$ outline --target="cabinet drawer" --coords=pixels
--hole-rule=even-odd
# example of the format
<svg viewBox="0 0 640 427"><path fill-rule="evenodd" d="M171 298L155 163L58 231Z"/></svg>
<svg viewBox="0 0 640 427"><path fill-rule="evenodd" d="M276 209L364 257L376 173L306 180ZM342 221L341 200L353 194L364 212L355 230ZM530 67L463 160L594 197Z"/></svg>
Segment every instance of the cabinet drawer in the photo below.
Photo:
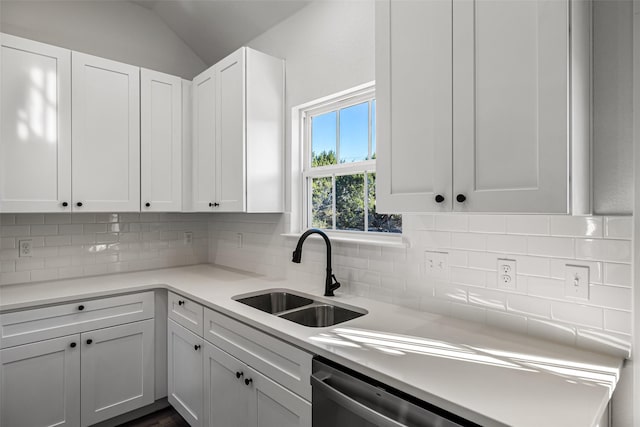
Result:
<svg viewBox="0 0 640 427"><path fill-rule="evenodd" d="M179 295L169 292L168 295L168 317L177 323L193 332L202 338L203 334L203 306Z"/></svg>
<svg viewBox="0 0 640 427"><path fill-rule="evenodd" d="M142 320L154 318L154 292L149 292L89 300L47 307L0 314L0 349L28 343L117 325Z"/></svg>
<svg viewBox="0 0 640 427"><path fill-rule="evenodd" d="M312 355L295 347L214 311L209 309L205 309L205 329L204 338L221 349L234 356L258 371L306 399L311 401L311 391L310 380Z"/></svg>

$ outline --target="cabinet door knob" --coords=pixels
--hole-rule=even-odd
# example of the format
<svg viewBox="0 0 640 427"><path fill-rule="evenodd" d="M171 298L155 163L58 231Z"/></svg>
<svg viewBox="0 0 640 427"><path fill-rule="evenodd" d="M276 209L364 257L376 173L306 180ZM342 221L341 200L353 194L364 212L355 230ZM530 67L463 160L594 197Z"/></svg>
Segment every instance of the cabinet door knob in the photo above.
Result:
<svg viewBox="0 0 640 427"><path fill-rule="evenodd" d="M236 377L237 378L239 379L244 375L242 371L239 371L235 373Z"/></svg>
<svg viewBox="0 0 640 427"><path fill-rule="evenodd" d="M248 378L244 380L245 385L249 386L249 385L253 382L251 378Z"/></svg>
<svg viewBox="0 0 640 427"><path fill-rule="evenodd" d="M195 346L194 344L194 350L197 351L201 348L201 345L196 344Z"/></svg>
<svg viewBox="0 0 640 427"><path fill-rule="evenodd" d="M86 345L87 344L89 345L93 343L93 340L91 339L87 339L86 341Z"/></svg>
<svg viewBox="0 0 640 427"><path fill-rule="evenodd" d="M457 202L462 203L466 201L466 196L462 194L458 194L456 197Z"/></svg>
<svg viewBox="0 0 640 427"><path fill-rule="evenodd" d="M178 303L180 306L184 305L185 303L185 301L183 300L179 300Z"/></svg>
<svg viewBox="0 0 640 427"><path fill-rule="evenodd" d="M445 197L439 194L435 196L435 202L438 203L442 203L445 199Z"/></svg>
<svg viewBox="0 0 640 427"><path fill-rule="evenodd" d="M73 343L70 343L70 347L73 348L75 348L77 344L75 342L71 342Z"/></svg>
<svg viewBox="0 0 640 427"><path fill-rule="evenodd" d="M83 203L82 202L78 202L77 201L76 206L81 207L83 206Z"/></svg>
<svg viewBox="0 0 640 427"><path fill-rule="evenodd" d="M64 207L67 207L68 206L68 202L65 201L64 203L63 201L61 205Z"/></svg>
<svg viewBox="0 0 640 427"><path fill-rule="evenodd" d="M85 308L85 306L83 305L79 305L78 308L79 311L83 311Z"/></svg>
<svg viewBox="0 0 640 427"><path fill-rule="evenodd" d="M146 202L145 205L145 207L150 207L151 206L150 202Z"/></svg>

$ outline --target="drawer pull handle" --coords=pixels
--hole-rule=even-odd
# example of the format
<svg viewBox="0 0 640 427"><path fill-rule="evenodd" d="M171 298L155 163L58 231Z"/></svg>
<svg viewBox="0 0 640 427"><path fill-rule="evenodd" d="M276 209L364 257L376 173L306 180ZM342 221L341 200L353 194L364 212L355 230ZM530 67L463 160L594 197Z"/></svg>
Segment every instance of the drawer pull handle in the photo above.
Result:
<svg viewBox="0 0 640 427"><path fill-rule="evenodd" d="M68 202L64 201L66 202L62 202L62 206L64 207L67 207L68 206Z"/></svg>
<svg viewBox="0 0 640 427"><path fill-rule="evenodd" d="M237 373L236 371L236 375L235 373L237 379L239 379L244 375L242 371L238 371Z"/></svg>
<svg viewBox="0 0 640 427"><path fill-rule="evenodd" d="M438 194L438 195L435 196L435 201L436 203L440 203L444 202L445 198L443 195Z"/></svg>
<svg viewBox="0 0 640 427"><path fill-rule="evenodd" d="M202 346L197 344L195 345L194 346L195 351L198 351L201 347Z"/></svg>
<svg viewBox="0 0 640 427"><path fill-rule="evenodd" d="M85 306L83 305L79 305L78 308L79 311L83 311L85 308Z"/></svg>
<svg viewBox="0 0 640 427"><path fill-rule="evenodd" d="M244 380L245 384L245 385L250 386L248 385L252 384L253 380L250 378L248 378Z"/></svg>
<svg viewBox="0 0 640 427"><path fill-rule="evenodd" d="M70 347L73 348L75 348L77 344L75 342L71 342L73 343L70 343Z"/></svg>
<svg viewBox="0 0 640 427"><path fill-rule="evenodd" d="M93 343L93 340L91 339L87 339L86 341L86 345L87 344L89 345Z"/></svg>
<svg viewBox="0 0 640 427"><path fill-rule="evenodd" d="M466 200L466 196L462 194L458 194L456 197L457 202L462 203L464 203Z"/></svg>
<svg viewBox="0 0 640 427"><path fill-rule="evenodd" d="M77 202L76 205L78 207L82 207L83 205L83 203L81 202Z"/></svg>
<svg viewBox="0 0 640 427"><path fill-rule="evenodd" d="M183 300L179 300L178 303L180 306L184 305L185 303L185 301Z"/></svg>

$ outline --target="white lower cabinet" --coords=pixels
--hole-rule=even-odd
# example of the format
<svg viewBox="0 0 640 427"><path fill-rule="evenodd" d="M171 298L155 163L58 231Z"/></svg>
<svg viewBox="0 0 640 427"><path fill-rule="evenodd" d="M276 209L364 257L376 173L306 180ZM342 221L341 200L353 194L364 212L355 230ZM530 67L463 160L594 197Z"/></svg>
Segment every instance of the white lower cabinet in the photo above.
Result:
<svg viewBox="0 0 640 427"><path fill-rule="evenodd" d="M154 319L132 323L85 333L81 335L82 356L81 361L82 425L88 426L150 404L154 402Z"/></svg>
<svg viewBox="0 0 640 427"><path fill-rule="evenodd" d="M296 395L212 344L205 342L204 365L204 386L205 406L204 421L206 426L213 427L311 427L311 403Z"/></svg>
<svg viewBox="0 0 640 427"><path fill-rule="evenodd" d="M153 292L146 292L0 314L0 328L3 347L0 351L0 426L5 427L86 427L153 403L155 399L155 329Z"/></svg>
<svg viewBox="0 0 640 427"><path fill-rule="evenodd" d="M203 400L203 365L202 348L204 340L168 318L168 401L192 427L202 426Z"/></svg>
<svg viewBox="0 0 640 427"><path fill-rule="evenodd" d="M80 426L80 334L28 344L0 350L0 425L10 427L46 427L53 426L76 427Z"/></svg>

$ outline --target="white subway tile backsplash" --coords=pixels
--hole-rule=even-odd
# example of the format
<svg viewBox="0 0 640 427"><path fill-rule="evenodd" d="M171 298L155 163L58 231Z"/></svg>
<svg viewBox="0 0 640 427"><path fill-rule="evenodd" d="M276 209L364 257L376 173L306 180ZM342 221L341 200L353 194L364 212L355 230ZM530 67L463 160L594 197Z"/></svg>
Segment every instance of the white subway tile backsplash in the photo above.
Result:
<svg viewBox="0 0 640 427"><path fill-rule="evenodd" d="M476 323L486 323L486 310L480 307L471 306L471 305L455 303L451 303L450 308L450 314L454 317L471 322Z"/></svg>
<svg viewBox="0 0 640 427"><path fill-rule="evenodd" d="M30 225L30 231L31 235L36 236L43 236L58 235L58 225L48 224L50 225Z"/></svg>
<svg viewBox="0 0 640 427"><path fill-rule="evenodd" d="M546 318L550 318L551 314L551 301L543 298L535 298L530 296L514 294L507 295L506 309L509 311L517 314L521 314L527 316L532 316Z"/></svg>
<svg viewBox="0 0 640 427"><path fill-rule="evenodd" d="M592 285L590 288L589 303L602 307L631 311L632 309L632 292L631 288L611 286L606 286Z"/></svg>
<svg viewBox="0 0 640 427"><path fill-rule="evenodd" d="M466 287L462 286L455 285L442 282L436 282L434 289L434 296L441 299L450 301L461 302L467 302L467 292Z"/></svg>
<svg viewBox="0 0 640 427"><path fill-rule="evenodd" d="M15 216L15 223L19 225L23 224L27 225L36 224L44 224L44 214L19 214Z"/></svg>
<svg viewBox="0 0 640 427"><path fill-rule="evenodd" d="M487 246L487 235L482 234L468 233L461 233L451 233L451 240L450 247L455 249L470 250L481 251L485 251Z"/></svg>
<svg viewBox="0 0 640 427"><path fill-rule="evenodd" d="M176 214L153 214L153 223L157 233L142 246L139 233L129 233L130 229L141 224L139 214L67 214L0 214L0 251L1 273L5 273L0 283L4 285L9 284L130 271L142 268L164 267L208 262L208 215ZM30 258L18 258L17 240L28 239L32 241L33 250ZM191 247L183 244L181 230L193 232L194 238ZM129 261L144 259L143 263L134 264Z"/></svg>
<svg viewBox="0 0 640 427"><path fill-rule="evenodd" d="M486 320L487 324L494 327L503 329L520 334L527 334L527 317L513 314L490 310L487 310L486 315Z"/></svg>
<svg viewBox="0 0 640 427"><path fill-rule="evenodd" d="M447 248L451 247L452 237L450 232L434 231L418 231L417 235L419 239L419 245L425 248L434 249L438 249Z"/></svg>
<svg viewBox="0 0 640 427"><path fill-rule="evenodd" d="M498 233L502 234L506 233L506 217L503 215L471 215L468 217L469 225L469 232L488 233Z"/></svg>
<svg viewBox="0 0 640 427"><path fill-rule="evenodd" d="M631 262L631 242L623 240L584 239L576 239L576 258L581 259L586 259L628 263Z"/></svg>
<svg viewBox="0 0 640 427"><path fill-rule="evenodd" d="M442 231L468 231L468 217L465 215L435 215L435 229Z"/></svg>
<svg viewBox="0 0 640 427"><path fill-rule="evenodd" d="M488 309L505 311L506 307L506 302L507 296L504 292L500 292L496 290L486 289L469 288L468 293L468 300L470 304L480 306Z"/></svg>
<svg viewBox="0 0 640 427"><path fill-rule="evenodd" d="M30 227L27 225L3 225L0 229L0 236L5 237L28 236L30 233Z"/></svg>
<svg viewBox="0 0 640 427"><path fill-rule="evenodd" d="M604 263L604 283L609 285L626 286L631 286L632 280L632 270L630 264L626 264Z"/></svg>
<svg viewBox="0 0 640 427"><path fill-rule="evenodd" d="M580 325L599 328L603 328L603 308L588 306L574 303L557 301L552 301L552 318L565 322Z"/></svg>
<svg viewBox="0 0 640 427"><path fill-rule="evenodd" d="M632 317L631 312L618 310L604 309L604 326L605 330L624 334L631 335L632 331L631 324L632 326Z"/></svg>
<svg viewBox="0 0 640 427"><path fill-rule="evenodd" d="M540 235L549 235L549 217L544 215L510 215L506 217L506 230L508 234Z"/></svg>
<svg viewBox="0 0 640 427"><path fill-rule="evenodd" d="M564 280L558 280L549 278L535 277L528 277L527 282L527 294L533 296L549 298L562 299L564 298Z"/></svg>
<svg viewBox="0 0 640 427"><path fill-rule="evenodd" d="M550 219L550 234L556 236L564 236L587 237L602 238L604 234L603 229L603 217L569 216L552 216Z"/></svg>
<svg viewBox="0 0 640 427"><path fill-rule="evenodd" d="M509 235L489 235L487 238L487 251L494 252L516 254L527 254L527 239L525 236Z"/></svg>
<svg viewBox="0 0 640 427"><path fill-rule="evenodd" d="M552 257L573 258L574 256L574 240L570 238L550 237L546 237L528 236L528 254L531 255Z"/></svg>
<svg viewBox="0 0 640 427"><path fill-rule="evenodd" d="M630 240L632 239L633 225L632 216L609 216L605 218L605 237L612 239L625 239Z"/></svg>
<svg viewBox="0 0 640 427"><path fill-rule="evenodd" d="M481 287L485 287L487 283L486 280L486 272L482 270L473 269L457 267L450 267L450 274L451 282L455 284L461 284L465 285Z"/></svg>

